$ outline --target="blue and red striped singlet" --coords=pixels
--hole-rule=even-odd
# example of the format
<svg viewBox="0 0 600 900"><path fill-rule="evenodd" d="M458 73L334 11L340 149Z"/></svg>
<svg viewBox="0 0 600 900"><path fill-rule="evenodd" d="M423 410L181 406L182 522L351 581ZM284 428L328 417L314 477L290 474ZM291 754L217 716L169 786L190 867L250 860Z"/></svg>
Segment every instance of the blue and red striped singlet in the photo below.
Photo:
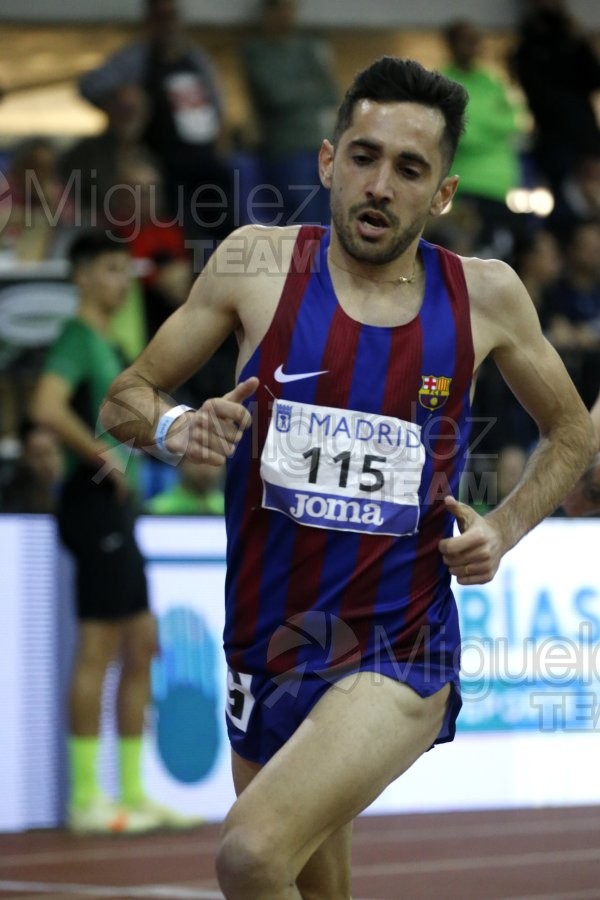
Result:
<svg viewBox="0 0 600 900"><path fill-rule="evenodd" d="M292 671L315 673L365 669L390 674L410 684L425 697L450 680L458 689L459 627L449 576L438 549L439 541L452 533L453 523L442 502L449 490L456 496L468 446L471 383L474 358L467 291L462 265L457 255L421 239L419 250L425 270L424 300L417 316L405 325L389 327L368 326L350 318L337 301L327 264L329 229L306 226L299 231L290 271L268 332L243 369L241 379L257 375L261 385L250 403L254 420L229 462L226 494L227 554L225 649L228 664L236 672L273 676Z"/></svg>

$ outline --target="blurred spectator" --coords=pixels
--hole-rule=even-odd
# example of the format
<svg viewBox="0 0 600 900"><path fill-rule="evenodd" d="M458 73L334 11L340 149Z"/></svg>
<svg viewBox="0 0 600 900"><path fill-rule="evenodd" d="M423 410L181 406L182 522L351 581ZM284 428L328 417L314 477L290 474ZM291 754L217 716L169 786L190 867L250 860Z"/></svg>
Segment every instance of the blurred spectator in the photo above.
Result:
<svg viewBox="0 0 600 900"><path fill-rule="evenodd" d="M215 467L192 462L184 459L179 466L180 480L170 488L154 496L144 505L147 513L165 515L224 515L223 471Z"/></svg>
<svg viewBox="0 0 600 900"><path fill-rule="evenodd" d="M176 220L170 220L165 206L162 176L156 168L146 157L128 159L120 171L120 188L113 193L110 206L113 224L109 231L141 265L137 289L130 290L126 303L114 316L111 327L111 335L129 359L135 358L172 312L187 299L194 277L191 252L188 248L183 228ZM220 395L233 387L237 345L234 337L230 337L205 366L173 393L179 402L198 407L209 397ZM163 465L149 458L143 465L149 470L150 482L162 484ZM131 335L142 336L142 343L134 347Z"/></svg>
<svg viewBox="0 0 600 900"><path fill-rule="evenodd" d="M0 507L2 512L37 513L51 513L55 511L58 491L63 469L59 444L54 433L49 428L26 421L22 427L20 436L21 450L13 476L4 488Z"/></svg>
<svg viewBox="0 0 600 900"><path fill-rule="evenodd" d="M57 150L51 140L41 137L35 137L25 141L14 151L7 174L10 193L3 196L0 201L0 217L7 223L2 232L2 248L17 260L28 261L38 261L63 255L70 236L74 218L74 207L72 199L59 174Z"/></svg>
<svg viewBox="0 0 600 900"><path fill-rule="evenodd" d="M524 472L528 457L528 453L519 445L508 444L501 447L497 455L486 461L486 465L477 470L466 471L461 481L461 499L473 507L480 515L484 515L504 500L517 485Z"/></svg>
<svg viewBox="0 0 600 900"><path fill-rule="evenodd" d="M548 337L560 353L582 397L589 407L592 403L598 390L600 375L600 222L589 222L577 225L567 239L564 247L565 263L563 274L547 292L542 320Z"/></svg>
<svg viewBox="0 0 600 900"><path fill-rule="evenodd" d="M68 825L76 833L137 833L177 823L177 818L148 799L143 789L141 759L145 711L150 698L150 664L156 649L156 623L149 608L144 563L134 536L136 468L129 450L108 436L96 437L99 408L110 384L123 366L107 336L111 318L125 299L129 279L130 257L123 247L103 233L81 233L71 248L72 276L81 296L77 316L67 322L50 353L31 402L32 417L39 423L53 428L67 450L66 476L57 507L59 531L77 566L76 596L79 638L70 688L70 787ZM120 663L115 715L119 737L120 798L116 803L101 792L98 773L100 716L103 685L108 668L117 659Z"/></svg>
<svg viewBox="0 0 600 900"><path fill-rule="evenodd" d="M600 132L592 101L592 93L600 88L600 63L593 46L569 11L564 0L525 0L526 13L518 33L518 43L513 62L515 73L523 89L535 121L535 137L534 156L540 175L555 193L560 190L560 186L573 170L578 159L583 155L600 153Z"/></svg>
<svg viewBox="0 0 600 900"><path fill-rule="evenodd" d="M548 291L557 281L561 274L563 266L563 259L561 249L555 236L549 230L539 228L524 236L515 245L512 262L515 269L521 278L540 316L544 316L545 308L545 298Z"/></svg>
<svg viewBox="0 0 600 900"><path fill-rule="evenodd" d="M152 162L142 155L139 159L133 156L120 169L120 188L113 193L111 205L112 226L110 232L141 265L139 277L126 302L113 318L110 334L129 359L135 358L173 311L187 299L194 277L191 252L188 248L183 228L176 220L169 220L165 206L162 176ZM177 400L197 408L209 397L220 395L233 387L237 347L235 338L230 337L205 366L172 394ZM150 457L143 462L144 474L150 490L158 485L161 490L166 480L169 485L169 473L163 464ZM131 336L141 336L141 343L134 347Z"/></svg>
<svg viewBox="0 0 600 900"><path fill-rule="evenodd" d="M523 126L520 122L520 109L504 81L481 63L482 33L474 23L460 19L443 29L451 60L442 70L445 75L463 85L469 93L466 130L459 144L452 171L460 176L459 188L454 203L454 207L471 206L479 218L479 229L476 242L480 254L508 259L512 248L513 233L526 227L521 217L512 214L506 204L506 196L510 190L519 186L522 180L519 151Z"/></svg>
<svg viewBox="0 0 600 900"><path fill-rule="evenodd" d="M189 258L191 254L186 250L184 230L179 222L169 218L162 175L158 167L142 153L132 156L120 166L118 174L119 185L112 193L110 205L111 228L110 232L118 243L125 244L128 251L136 258L151 258L154 250L167 248L182 257Z"/></svg>
<svg viewBox="0 0 600 900"><path fill-rule="evenodd" d="M482 517L504 500L517 485L523 474L529 454L519 444L505 444L479 473L479 488L475 487L478 481L467 473L461 483L461 492L465 498L465 502L470 504Z"/></svg>
<svg viewBox="0 0 600 900"><path fill-rule="evenodd" d="M476 390L472 408L473 421L472 432L472 445L476 446L478 454L495 456L500 448L507 445L516 445L527 451L538 440L539 432L536 424L518 402L498 372L496 367L485 361L478 373ZM563 257L556 239L551 233L541 228L520 236L515 243L512 264L522 280L543 323L547 320L547 297L557 284L563 269Z"/></svg>
<svg viewBox="0 0 600 900"><path fill-rule="evenodd" d="M221 95L211 61L186 35L177 0L145 0L145 36L114 54L99 68L84 75L80 82L81 93L90 102L101 107L118 86L134 84L144 89L150 101L150 114L143 139L161 162L169 211L183 223L189 238L211 241L222 238L231 230L232 214L230 199L231 171L222 156L223 114Z"/></svg>
<svg viewBox="0 0 600 900"><path fill-rule="evenodd" d="M319 179L317 154L323 138L331 137L335 108L338 101L338 85L333 71L330 48L323 39L296 33L297 0L262 0L262 33L246 42L243 48L243 64L260 134L260 148L264 163L264 182L278 191L275 197L269 188L256 194L256 203L269 203L264 220L265 224L290 224L305 222L326 224L329 220L329 198Z"/></svg>
<svg viewBox="0 0 600 900"><path fill-rule="evenodd" d="M561 238L569 232L576 224L591 220L600 221L600 152L595 154L585 154L576 161L573 169L561 183L555 195L555 205L548 221L549 227Z"/></svg>
<svg viewBox="0 0 600 900"><path fill-rule="evenodd" d="M498 447L517 446L526 452L535 444L539 436L537 425L518 402L499 374L497 368L484 364L479 374L476 395L473 408L475 417L482 416L486 420L488 410L494 410L497 420L489 435L492 444L485 442L488 452L497 452ZM549 231L539 228L534 231L519 236L514 248L512 263L523 282L542 321L546 319L547 296L559 281L563 268L563 257L556 239ZM475 425L475 431L481 426Z"/></svg>
<svg viewBox="0 0 600 900"><path fill-rule="evenodd" d="M478 216L472 209L460 204L454 204L451 210L442 216L430 219L425 226L424 237L431 242L442 246L462 256L473 256L477 254L478 246L477 241L480 228L480 221Z"/></svg>
<svg viewBox="0 0 600 900"><path fill-rule="evenodd" d="M571 349L596 349L600 347L600 222L588 222L577 225L569 235L565 248L565 270L555 285L548 291L546 309L548 336L556 347Z"/></svg>
<svg viewBox="0 0 600 900"><path fill-rule="evenodd" d="M184 301L192 282L191 253L186 249L183 228L174 221L169 221L165 207L161 176L157 167L143 150L133 150L123 159L116 173L116 180L104 202L106 232L136 260L136 278L131 281L125 302L111 319L110 336L118 346L127 362L134 360L170 312Z"/></svg>
<svg viewBox="0 0 600 900"><path fill-rule="evenodd" d="M59 162L64 183L73 182L73 189L79 202L78 223L90 225L111 224L110 199L114 189L120 182L122 168L134 158L139 159L144 153L143 135L149 119L149 102L146 92L137 84L121 84L103 98L102 107L107 117L106 128L98 135L84 138L68 149ZM146 147L146 155L150 157L150 152Z"/></svg>
<svg viewBox="0 0 600 900"><path fill-rule="evenodd" d="M144 284L144 293L147 335L151 338L172 312L185 301L191 287L192 279L191 264L189 260L180 256L175 251L163 250L154 250L150 260L150 270Z"/></svg>

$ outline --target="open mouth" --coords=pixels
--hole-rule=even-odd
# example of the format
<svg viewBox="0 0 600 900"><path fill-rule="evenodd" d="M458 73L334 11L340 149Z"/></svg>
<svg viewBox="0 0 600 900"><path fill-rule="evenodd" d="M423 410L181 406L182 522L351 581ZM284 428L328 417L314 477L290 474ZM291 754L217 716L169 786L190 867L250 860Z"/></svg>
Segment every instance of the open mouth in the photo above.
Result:
<svg viewBox="0 0 600 900"><path fill-rule="evenodd" d="M384 214L374 210L367 210L359 215L358 220L360 233L365 237L377 237L390 227L389 221Z"/></svg>

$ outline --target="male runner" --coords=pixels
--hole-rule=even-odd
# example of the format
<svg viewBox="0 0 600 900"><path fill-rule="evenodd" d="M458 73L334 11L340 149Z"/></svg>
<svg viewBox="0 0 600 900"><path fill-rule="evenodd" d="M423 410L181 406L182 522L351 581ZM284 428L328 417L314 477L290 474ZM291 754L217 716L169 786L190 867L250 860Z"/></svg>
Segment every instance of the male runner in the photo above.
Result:
<svg viewBox="0 0 600 900"><path fill-rule="evenodd" d="M385 57L357 75L340 108L333 142L324 141L320 151L320 176L331 194L332 228L242 228L220 246L197 281L186 304L169 319L137 362L113 383L102 417L118 438L197 461L229 462L226 511L228 534L225 649L230 669L228 717L237 800L227 818L217 860L218 881L227 899L349 898L351 820L434 743L452 739L460 702L457 614L449 583L452 574L464 585L490 581L504 553L558 504L593 453L592 427L587 413L558 356L542 336L533 305L517 275L502 262L460 258L420 239L426 222L449 206L459 179L450 172L468 98L461 87L411 61ZM484 519L454 499L467 447L470 394L478 367L489 354L540 430L540 442L516 491ZM208 401L197 411L174 408L166 395L202 365L233 330L239 341L238 385L231 393ZM455 518L463 534L452 537Z"/></svg>

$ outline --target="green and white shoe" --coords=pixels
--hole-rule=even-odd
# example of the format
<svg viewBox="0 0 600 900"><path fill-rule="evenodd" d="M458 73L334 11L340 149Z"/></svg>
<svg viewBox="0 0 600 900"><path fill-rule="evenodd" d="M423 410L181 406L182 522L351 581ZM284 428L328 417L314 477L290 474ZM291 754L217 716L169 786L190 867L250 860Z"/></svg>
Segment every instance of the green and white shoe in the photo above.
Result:
<svg viewBox="0 0 600 900"><path fill-rule="evenodd" d="M179 830L193 829L205 824L205 819L199 816L187 816L160 804L148 797L144 797L134 805L123 805L123 808L132 815L146 816L150 818L154 818L159 823L157 827L166 829Z"/></svg>
<svg viewBox="0 0 600 900"><path fill-rule="evenodd" d="M69 810L67 826L72 833L78 835L131 835L148 833L164 826L158 816L149 809L127 809L121 805L115 803L102 795L98 795L89 805L82 807L73 807Z"/></svg>

